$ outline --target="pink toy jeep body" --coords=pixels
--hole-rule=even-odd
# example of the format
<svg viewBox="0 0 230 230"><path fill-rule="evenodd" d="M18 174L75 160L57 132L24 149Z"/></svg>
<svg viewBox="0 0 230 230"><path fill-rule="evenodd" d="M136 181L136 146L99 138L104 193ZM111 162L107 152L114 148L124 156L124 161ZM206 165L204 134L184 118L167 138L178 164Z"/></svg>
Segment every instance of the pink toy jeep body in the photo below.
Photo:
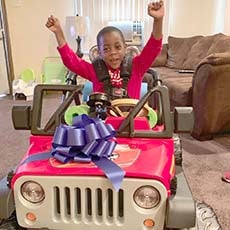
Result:
<svg viewBox="0 0 230 230"><path fill-rule="evenodd" d="M18 169L12 181L12 188L14 188L14 193L18 194L15 198L17 218L20 225L29 228L40 228L45 227L53 229L75 229L77 223L82 230L86 225L93 229L106 229L109 227L112 229L128 229L131 227L138 229L144 229L143 221L150 219L154 220L154 229L163 229L165 220L166 202L170 193L170 183L175 173L173 153L173 138L167 139L131 138L118 138L114 154L120 157L114 160L125 172L125 177L118 193L114 190L102 171L92 163L71 163L63 164L52 158L45 160L40 160L23 164ZM151 186L157 189L161 195L161 200L157 206L151 209L140 209L133 199L134 192L139 188L146 185ZM34 180L41 185L45 194L44 200L38 204L34 204L29 202L24 199L20 191L23 183ZM25 157L42 152L47 152L51 151L51 145L52 137L36 136L31 136L30 141L30 147ZM37 219L33 222L27 219L28 213L33 213ZM99 190L102 194L101 202L99 200ZM81 197L81 205L77 200L77 196ZM90 211L86 209L85 205L91 206ZM100 202L101 210L97 207ZM67 199L70 206L67 208Z"/></svg>
<svg viewBox="0 0 230 230"><path fill-rule="evenodd" d="M53 158L50 154L55 126L60 123L63 112L66 108L68 103L58 110L49 122L54 126L44 134L38 124L42 109L37 106L41 103L43 90L47 87L49 91L55 86L36 86L35 94L38 98L33 105L33 113L27 108L16 108L13 114L15 127L21 128L20 124L24 122L23 126L32 130L29 149L14 173L11 182L11 187L14 198L17 220L20 226L29 229L86 229L101 230L105 229L118 230L136 229L151 230L159 230L175 228L187 228L195 226L195 204L181 169L177 175L174 152L174 142L172 134L172 126L171 117L168 100L163 108L164 113L168 113L163 119L165 123L163 128L153 130L149 128L146 118L141 118L130 115L126 118L114 118L110 117L105 121L108 123L123 124L123 131L116 138L117 144L110 159L125 172L120 188L116 191L104 172L93 163L82 163L70 162L64 164ZM30 161L25 160L42 153L47 154L47 158ZM159 86L156 91L164 95L163 100L168 97L166 88ZM177 176L177 192L173 191L173 180ZM69 90L75 91L74 98L80 89L68 86ZM24 118L18 121L15 115L22 113ZM32 123L26 124L26 118L32 116ZM65 86L59 86L59 90L66 90ZM141 107L138 102L137 113ZM147 95L143 102L150 96Z"/></svg>

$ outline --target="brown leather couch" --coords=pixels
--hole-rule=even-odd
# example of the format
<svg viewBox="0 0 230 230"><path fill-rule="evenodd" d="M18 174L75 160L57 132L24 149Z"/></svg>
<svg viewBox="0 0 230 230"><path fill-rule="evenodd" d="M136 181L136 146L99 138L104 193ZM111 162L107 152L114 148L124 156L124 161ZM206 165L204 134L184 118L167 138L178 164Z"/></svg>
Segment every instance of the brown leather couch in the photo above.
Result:
<svg viewBox="0 0 230 230"><path fill-rule="evenodd" d="M168 43L163 45L163 48L161 53L152 65L152 68L158 72L164 84L168 87L170 96L171 110L175 106L192 106L194 110L194 115L195 121L192 136L199 140L205 140L210 139L215 135L226 133L230 133L230 37L223 34L216 34L209 36L197 36L184 38L172 37L173 36L168 37ZM192 73L180 73L179 70L190 70L195 71Z"/></svg>

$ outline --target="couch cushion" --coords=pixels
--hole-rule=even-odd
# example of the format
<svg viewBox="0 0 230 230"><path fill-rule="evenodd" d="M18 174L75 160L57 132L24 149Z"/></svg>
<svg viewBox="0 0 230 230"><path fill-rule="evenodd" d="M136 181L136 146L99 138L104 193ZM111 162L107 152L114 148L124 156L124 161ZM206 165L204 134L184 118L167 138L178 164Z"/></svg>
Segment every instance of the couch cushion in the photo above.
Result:
<svg viewBox="0 0 230 230"><path fill-rule="evenodd" d="M208 55L215 53L229 53L230 51L230 36L227 36L223 34L218 35L220 36L215 36L213 43L212 42L211 46L208 51Z"/></svg>
<svg viewBox="0 0 230 230"><path fill-rule="evenodd" d="M203 37L201 36L196 36L185 38L181 38L169 36L168 39L168 57L166 66L172 68L178 69L182 69L183 68L183 64L185 60L187 57L188 53L191 49L194 44L200 39Z"/></svg>
<svg viewBox="0 0 230 230"><path fill-rule="evenodd" d="M163 66L165 66L167 62L167 56L168 44L163 44L161 52L157 57L152 64L152 67Z"/></svg>
<svg viewBox="0 0 230 230"><path fill-rule="evenodd" d="M190 106L192 102L191 90L192 84L192 80L193 74L178 73L178 71L174 69L172 69L165 67L156 67L153 69L159 72L160 76L161 81L162 79L163 84L167 86L169 90L169 94L171 106L172 109L175 106Z"/></svg>
<svg viewBox="0 0 230 230"><path fill-rule="evenodd" d="M209 52L209 50L214 41L218 40L223 34L215 34L217 35L206 36L199 39L191 48L187 54L187 56L183 64L183 69L192 69L194 70L201 60L207 56Z"/></svg>

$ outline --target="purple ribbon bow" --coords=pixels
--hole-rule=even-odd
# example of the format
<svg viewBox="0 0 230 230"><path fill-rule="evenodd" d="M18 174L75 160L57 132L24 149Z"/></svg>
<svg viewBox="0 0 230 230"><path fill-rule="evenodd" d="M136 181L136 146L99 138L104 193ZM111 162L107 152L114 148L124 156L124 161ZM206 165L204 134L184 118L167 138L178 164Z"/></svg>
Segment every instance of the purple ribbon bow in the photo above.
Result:
<svg viewBox="0 0 230 230"><path fill-rule="evenodd" d="M52 144L53 148L51 153L54 158L63 163L66 163L70 161L75 162L92 162L98 166L102 170L113 185L116 191L118 191L120 187L125 173L119 166L109 159L116 145L116 142L111 140L115 135L115 131L111 124L105 124L102 120L89 118L87 115L83 114L82 115L74 117L72 126L62 125L56 128Z"/></svg>

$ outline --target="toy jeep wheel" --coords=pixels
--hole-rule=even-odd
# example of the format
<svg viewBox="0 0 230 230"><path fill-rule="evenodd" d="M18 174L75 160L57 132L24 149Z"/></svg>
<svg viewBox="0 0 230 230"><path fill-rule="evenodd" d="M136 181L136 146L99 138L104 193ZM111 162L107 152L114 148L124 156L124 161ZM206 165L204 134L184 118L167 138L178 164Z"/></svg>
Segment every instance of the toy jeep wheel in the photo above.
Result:
<svg viewBox="0 0 230 230"><path fill-rule="evenodd" d="M25 230L25 228L20 227L17 222L16 218L16 214L14 212L9 219L0 221L0 230Z"/></svg>
<svg viewBox="0 0 230 230"><path fill-rule="evenodd" d="M179 166L182 166L182 147L181 140L178 134L173 134L174 146L174 152L175 160L175 164Z"/></svg>

